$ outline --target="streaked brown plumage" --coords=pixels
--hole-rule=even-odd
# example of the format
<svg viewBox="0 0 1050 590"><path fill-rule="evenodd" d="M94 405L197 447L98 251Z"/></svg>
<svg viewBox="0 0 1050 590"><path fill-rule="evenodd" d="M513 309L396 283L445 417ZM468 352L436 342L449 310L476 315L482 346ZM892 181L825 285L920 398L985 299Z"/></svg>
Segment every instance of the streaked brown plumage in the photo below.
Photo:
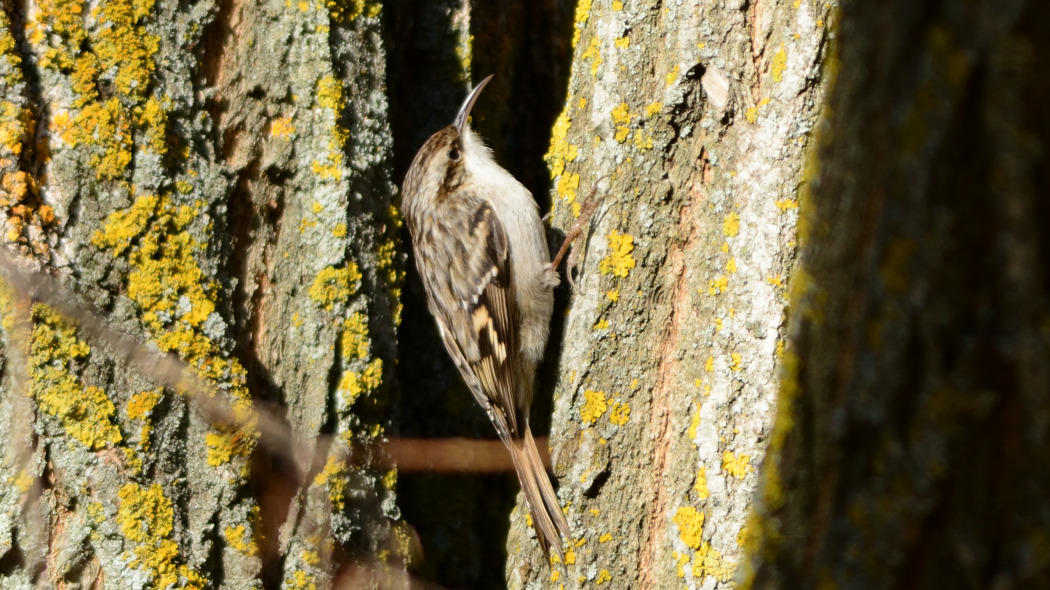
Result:
<svg viewBox="0 0 1050 590"><path fill-rule="evenodd" d="M434 133L418 152L405 178L402 193L404 214L412 239L417 267L425 287L429 310L436 320L443 342L476 400L484 408L511 454L544 553L553 545L564 564L561 537L571 541L569 527L542 462L528 423L536 369L544 354L553 304L553 289L559 278L551 267L544 229L536 204L528 190L492 159L490 152L466 124L471 108L490 75L469 94L453 124Z"/></svg>

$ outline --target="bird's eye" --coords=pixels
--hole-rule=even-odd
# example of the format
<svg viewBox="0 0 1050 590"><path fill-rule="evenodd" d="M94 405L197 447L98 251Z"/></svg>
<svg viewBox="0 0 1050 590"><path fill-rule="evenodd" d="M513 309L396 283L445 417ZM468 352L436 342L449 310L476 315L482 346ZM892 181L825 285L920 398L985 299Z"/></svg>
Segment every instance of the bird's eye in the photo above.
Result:
<svg viewBox="0 0 1050 590"><path fill-rule="evenodd" d="M448 151L448 158L453 161L458 161L460 158L460 154L459 149L453 148Z"/></svg>

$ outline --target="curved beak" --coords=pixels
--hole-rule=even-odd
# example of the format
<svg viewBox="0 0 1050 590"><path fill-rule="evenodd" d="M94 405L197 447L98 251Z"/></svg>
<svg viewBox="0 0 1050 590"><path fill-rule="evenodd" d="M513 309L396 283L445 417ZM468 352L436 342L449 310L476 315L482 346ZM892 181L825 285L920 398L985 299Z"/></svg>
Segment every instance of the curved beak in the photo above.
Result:
<svg viewBox="0 0 1050 590"><path fill-rule="evenodd" d="M465 100L453 123L461 133L465 130L470 112L480 93L486 85L495 75L491 74L485 78L476 86L472 90Z"/></svg>

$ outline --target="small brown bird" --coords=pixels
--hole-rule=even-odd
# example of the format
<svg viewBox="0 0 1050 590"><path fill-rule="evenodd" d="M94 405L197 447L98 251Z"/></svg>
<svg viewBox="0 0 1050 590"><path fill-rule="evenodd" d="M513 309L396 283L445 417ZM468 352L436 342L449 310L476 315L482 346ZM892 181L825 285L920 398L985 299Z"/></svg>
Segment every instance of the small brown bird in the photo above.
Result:
<svg viewBox="0 0 1050 590"><path fill-rule="evenodd" d="M406 176L402 191L403 207L427 301L446 348L478 403L484 408L511 455L545 555L552 544L564 564L561 536L571 541L569 527L542 462L528 422L536 370L544 354L553 304L553 289L560 280L552 267L544 227L531 193L493 159L490 151L468 125L468 115L491 74L469 93L453 123L433 134L418 152Z"/></svg>

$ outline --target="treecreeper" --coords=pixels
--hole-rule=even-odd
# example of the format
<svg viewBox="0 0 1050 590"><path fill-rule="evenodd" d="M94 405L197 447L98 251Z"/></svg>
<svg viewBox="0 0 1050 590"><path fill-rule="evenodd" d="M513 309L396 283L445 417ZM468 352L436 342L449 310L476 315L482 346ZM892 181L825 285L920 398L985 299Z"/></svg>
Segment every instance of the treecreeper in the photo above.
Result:
<svg viewBox="0 0 1050 590"><path fill-rule="evenodd" d="M444 344L477 402L483 407L511 456L545 556L552 545L564 565L562 538L572 543L569 527L539 453L528 422L536 371L544 354L553 306L553 289L560 282L555 266L551 264L545 229L532 194L494 159L490 150L468 124L469 113L491 74L469 93L452 124L434 133L418 151L405 177L402 191L403 209L413 245L415 262L425 288L429 311L433 315Z"/></svg>

